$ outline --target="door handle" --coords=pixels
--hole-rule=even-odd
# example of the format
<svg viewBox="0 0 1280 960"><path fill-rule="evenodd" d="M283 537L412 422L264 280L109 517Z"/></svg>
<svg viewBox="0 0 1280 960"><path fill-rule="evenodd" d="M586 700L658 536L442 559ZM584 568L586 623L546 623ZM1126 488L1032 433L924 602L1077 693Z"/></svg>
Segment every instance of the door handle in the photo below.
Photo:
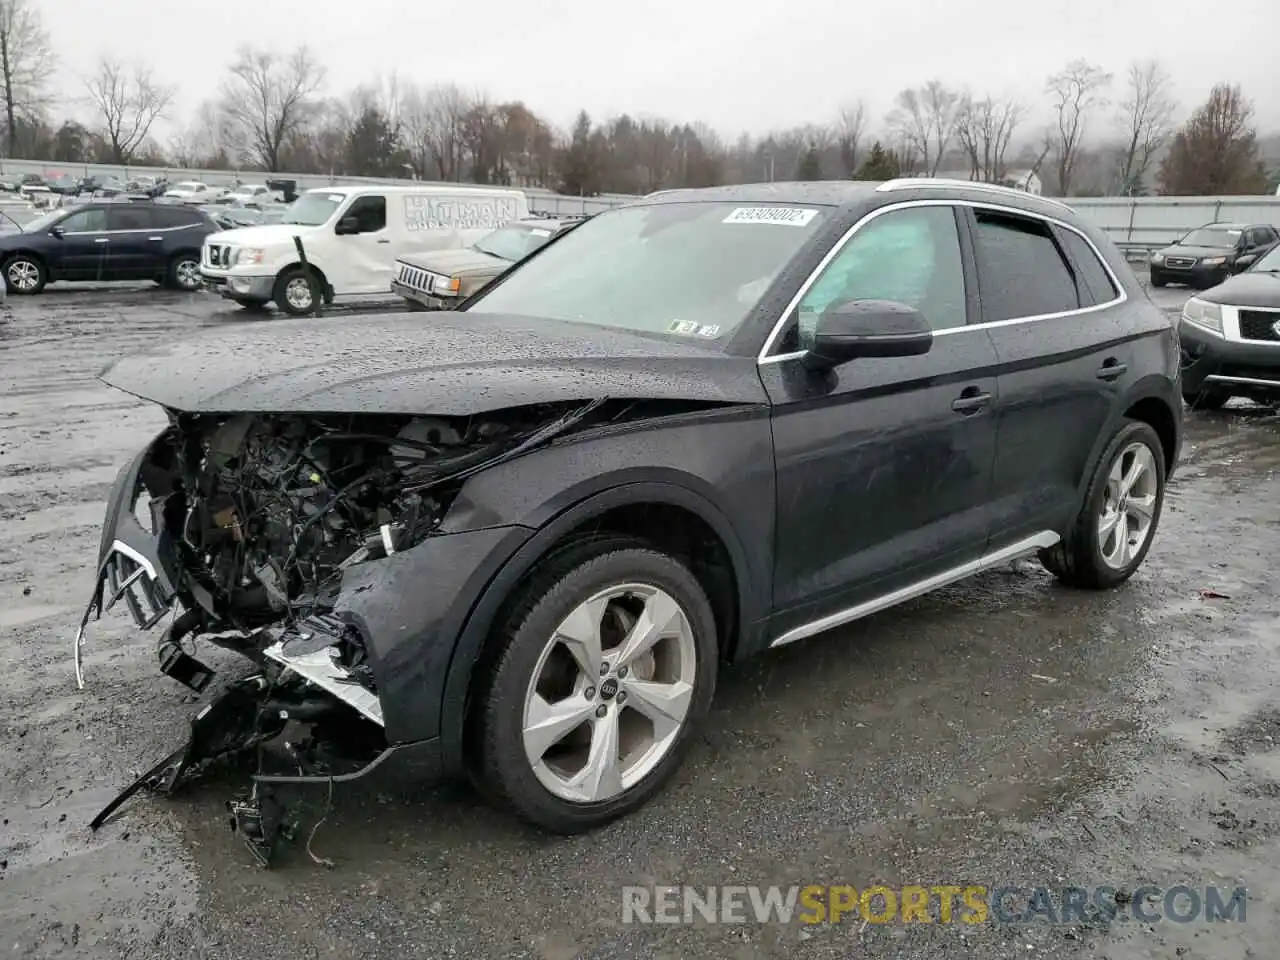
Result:
<svg viewBox="0 0 1280 960"><path fill-rule="evenodd" d="M148 240L153 241L163 241L164 238L160 236L153 236L148 238Z"/></svg>
<svg viewBox="0 0 1280 960"><path fill-rule="evenodd" d="M1127 372L1127 365L1118 361L1113 358L1108 358L1097 372L1096 375L1099 379L1106 381L1111 381L1118 378Z"/></svg>
<svg viewBox="0 0 1280 960"><path fill-rule="evenodd" d="M109 238L102 237L100 238L95 238L95 243L109 243Z"/></svg>
<svg viewBox="0 0 1280 960"><path fill-rule="evenodd" d="M388 244L392 241L386 238L383 238L376 241L379 244Z"/></svg>
<svg viewBox="0 0 1280 960"><path fill-rule="evenodd" d="M985 407L992 400L992 395L975 386L971 386L964 389L959 397L953 401L951 407L953 411L968 415L975 413Z"/></svg>

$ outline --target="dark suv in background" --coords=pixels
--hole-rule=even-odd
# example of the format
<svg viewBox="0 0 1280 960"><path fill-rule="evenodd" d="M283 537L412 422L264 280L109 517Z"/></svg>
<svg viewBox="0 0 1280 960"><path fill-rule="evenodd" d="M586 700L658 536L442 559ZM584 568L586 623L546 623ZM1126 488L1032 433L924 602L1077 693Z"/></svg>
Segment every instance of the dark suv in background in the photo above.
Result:
<svg viewBox="0 0 1280 960"><path fill-rule="evenodd" d="M97 202L54 210L24 225L20 231L0 235L0 266L8 293L19 295L37 294L51 281L124 281L153 280L185 291L199 288L199 255L205 237L221 229L203 212L174 205L124 201L120 202Z"/></svg>
<svg viewBox="0 0 1280 960"><path fill-rule="evenodd" d="M1173 244L1153 253L1148 262L1151 286L1163 287L1170 283L1183 284L1201 289L1211 287L1246 268L1279 239L1280 234L1274 226L1263 224L1208 223L1191 231Z"/></svg>

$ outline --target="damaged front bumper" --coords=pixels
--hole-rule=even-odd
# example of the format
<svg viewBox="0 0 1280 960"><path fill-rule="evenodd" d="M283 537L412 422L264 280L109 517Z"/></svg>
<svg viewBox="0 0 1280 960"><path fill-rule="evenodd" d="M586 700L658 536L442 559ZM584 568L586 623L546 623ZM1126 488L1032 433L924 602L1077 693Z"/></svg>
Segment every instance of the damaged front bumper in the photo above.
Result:
<svg viewBox="0 0 1280 960"><path fill-rule="evenodd" d="M232 823L261 863L269 863L275 842L287 832L287 807L276 795L281 788L343 784L375 775L392 783L430 783L444 776L440 736L441 706L455 642L480 593L499 568L533 532L522 527L503 526L440 534L396 554L346 568L333 609L286 626L267 627L250 633L205 634L218 644L246 655L258 668L252 676L226 685L192 720L188 742L128 786L93 823L94 830L139 789L168 795L217 759L257 752L251 794L228 804ZM74 654L77 683L84 685L83 647L88 624L122 601L139 629L149 630L173 614L156 647L161 672L199 693L209 688L216 674L184 649L184 639L206 623L201 605L177 565L177 553L164 524L162 504L155 503L142 481L150 446L121 471L108 501L94 589L76 634ZM354 631L367 654L369 677L357 677L336 656L345 631Z"/></svg>

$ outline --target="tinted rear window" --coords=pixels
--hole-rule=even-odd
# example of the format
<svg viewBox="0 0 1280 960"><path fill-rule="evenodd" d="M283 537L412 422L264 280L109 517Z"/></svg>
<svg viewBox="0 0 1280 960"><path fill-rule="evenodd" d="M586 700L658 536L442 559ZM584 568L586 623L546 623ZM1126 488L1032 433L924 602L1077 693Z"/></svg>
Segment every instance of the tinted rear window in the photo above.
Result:
<svg viewBox="0 0 1280 960"><path fill-rule="evenodd" d="M1118 293L1113 282L1091 246L1083 237L1071 230L1061 229L1058 236L1074 262L1083 287L1081 293L1083 307L1106 303L1116 298Z"/></svg>

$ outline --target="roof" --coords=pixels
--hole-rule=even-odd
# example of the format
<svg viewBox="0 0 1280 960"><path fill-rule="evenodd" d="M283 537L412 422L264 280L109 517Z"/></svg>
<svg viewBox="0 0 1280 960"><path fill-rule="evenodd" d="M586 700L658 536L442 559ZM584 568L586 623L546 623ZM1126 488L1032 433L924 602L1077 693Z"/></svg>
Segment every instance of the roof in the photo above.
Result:
<svg viewBox="0 0 1280 960"><path fill-rule="evenodd" d="M877 183L872 181L831 180L806 182L792 181L728 185L715 187L669 190L652 193L642 198L641 202L660 200L688 202L713 202L720 201L758 203L763 202L812 204L822 206L837 206L872 196Z"/></svg>
<svg viewBox="0 0 1280 960"><path fill-rule="evenodd" d="M930 178L900 178L883 182L838 180L810 182L777 182L663 191L647 195L639 202L706 202L723 201L753 203L791 203L824 206L839 206L869 200L879 194L900 194L903 200L947 197L952 199L998 204L1046 216L1062 216L1070 214L1070 208L1062 202L1002 185L966 180Z"/></svg>
<svg viewBox="0 0 1280 960"><path fill-rule="evenodd" d="M507 196L522 195L524 191L514 188L461 184L456 186L432 184L412 185L398 185L378 183L361 183L307 188L302 194L327 193L349 194L358 193L394 193L399 194L410 193L448 195Z"/></svg>

